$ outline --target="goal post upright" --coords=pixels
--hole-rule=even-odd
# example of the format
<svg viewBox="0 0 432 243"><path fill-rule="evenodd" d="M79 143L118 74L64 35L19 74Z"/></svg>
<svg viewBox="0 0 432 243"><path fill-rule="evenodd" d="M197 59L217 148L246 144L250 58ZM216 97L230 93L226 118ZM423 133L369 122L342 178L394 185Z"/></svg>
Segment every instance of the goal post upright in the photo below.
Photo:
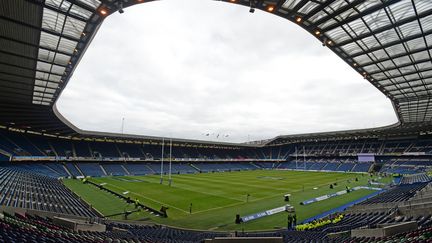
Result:
<svg viewBox="0 0 432 243"><path fill-rule="evenodd" d="M172 138L170 138L170 144L169 159L169 186L171 186L172 182Z"/></svg>
<svg viewBox="0 0 432 243"><path fill-rule="evenodd" d="M164 155L164 138L162 138L162 150L161 163L160 178L160 184L164 183L163 182L163 171Z"/></svg>

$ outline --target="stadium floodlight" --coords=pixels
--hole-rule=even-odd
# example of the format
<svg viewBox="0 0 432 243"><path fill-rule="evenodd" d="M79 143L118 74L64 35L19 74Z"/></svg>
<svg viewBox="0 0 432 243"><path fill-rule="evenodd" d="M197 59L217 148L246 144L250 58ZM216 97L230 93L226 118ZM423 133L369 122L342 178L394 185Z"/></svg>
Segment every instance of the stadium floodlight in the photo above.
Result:
<svg viewBox="0 0 432 243"><path fill-rule="evenodd" d="M323 42L322 43L323 48L324 47L328 45L327 44L329 40L326 38L325 37ZM330 41L330 43L331 43L331 42Z"/></svg>
<svg viewBox="0 0 432 243"><path fill-rule="evenodd" d="M250 8L249 12L252 13L256 12L255 11L255 5L253 1L253 0L248 1L250 2Z"/></svg>
<svg viewBox="0 0 432 243"><path fill-rule="evenodd" d="M121 0L118 2L118 10L120 14L123 14L124 13L123 6L123 1Z"/></svg>

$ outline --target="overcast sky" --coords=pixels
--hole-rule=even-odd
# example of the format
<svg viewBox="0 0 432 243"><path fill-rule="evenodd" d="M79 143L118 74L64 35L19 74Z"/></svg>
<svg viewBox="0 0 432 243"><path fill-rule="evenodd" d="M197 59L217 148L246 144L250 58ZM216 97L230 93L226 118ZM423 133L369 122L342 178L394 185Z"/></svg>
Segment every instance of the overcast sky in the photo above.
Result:
<svg viewBox="0 0 432 243"><path fill-rule="evenodd" d="M388 125L397 121L390 101L333 53L322 45L312 36L289 21L261 11L250 14L247 8L218 1L186 0L164 0L139 5L126 9L124 14L115 13L107 18L84 56L57 104L61 113L79 128L86 130L113 132L121 132L122 118L125 118L124 133L222 141L239 142L272 138L278 135L363 128Z"/></svg>

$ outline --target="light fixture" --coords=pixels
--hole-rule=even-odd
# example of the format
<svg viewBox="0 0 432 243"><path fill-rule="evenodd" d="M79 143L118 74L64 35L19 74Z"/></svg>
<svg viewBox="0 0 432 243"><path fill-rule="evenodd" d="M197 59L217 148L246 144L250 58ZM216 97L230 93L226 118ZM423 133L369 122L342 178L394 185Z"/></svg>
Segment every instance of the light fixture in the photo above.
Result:
<svg viewBox="0 0 432 243"><path fill-rule="evenodd" d="M325 37L322 43L322 45L323 47L331 45L333 42L329 39Z"/></svg>
<svg viewBox="0 0 432 243"><path fill-rule="evenodd" d="M316 30L315 33L315 35L320 35L322 33L318 30Z"/></svg>
<svg viewBox="0 0 432 243"><path fill-rule="evenodd" d="M100 10L100 12L102 15L106 15L108 13L105 9L101 9L103 10Z"/></svg>
<svg viewBox="0 0 432 243"><path fill-rule="evenodd" d="M236 2L236 0L230 0L230 2Z"/></svg>
<svg viewBox="0 0 432 243"><path fill-rule="evenodd" d="M357 67L358 64L357 63L353 63L353 66L356 67Z"/></svg>
<svg viewBox="0 0 432 243"><path fill-rule="evenodd" d="M272 12L274 10L274 6L268 6L267 10L270 12Z"/></svg>
<svg viewBox="0 0 432 243"><path fill-rule="evenodd" d="M252 13L256 12L255 11L255 7L254 9L255 5L256 4L252 1L254 0L251 0L249 1L250 5L250 9L249 12Z"/></svg>
<svg viewBox="0 0 432 243"><path fill-rule="evenodd" d="M295 19L297 23L299 23L303 20L302 19L301 17L296 17L296 19Z"/></svg>
<svg viewBox="0 0 432 243"><path fill-rule="evenodd" d="M118 11L120 14L124 13L123 6L123 1L121 0L118 2Z"/></svg>

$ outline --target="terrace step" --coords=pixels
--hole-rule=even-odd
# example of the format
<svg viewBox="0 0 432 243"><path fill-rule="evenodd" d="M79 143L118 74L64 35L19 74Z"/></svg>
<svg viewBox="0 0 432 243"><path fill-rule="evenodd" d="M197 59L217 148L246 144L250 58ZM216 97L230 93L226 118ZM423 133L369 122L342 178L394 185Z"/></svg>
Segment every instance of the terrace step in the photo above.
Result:
<svg viewBox="0 0 432 243"><path fill-rule="evenodd" d="M74 166L76 168L79 173L83 176L85 176L85 175L79 167L79 165L78 167L75 163L71 163L73 167Z"/></svg>
<svg viewBox="0 0 432 243"><path fill-rule="evenodd" d="M105 169L100 163L99 166L104 174L107 175L108 175L108 174Z"/></svg>
<svg viewBox="0 0 432 243"><path fill-rule="evenodd" d="M64 169L71 178L72 176L72 174L69 170L65 165L64 162L62 165Z"/></svg>
<svg viewBox="0 0 432 243"><path fill-rule="evenodd" d="M257 168L261 169L262 167L259 166L252 162L249 163Z"/></svg>
<svg viewBox="0 0 432 243"><path fill-rule="evenodd" d="M146 164L143 165L148 168L152 173L156 173L151 167Z"/></svg>
<svg viewBox="0 0 432 243"><path fill-rule="evenodd" d="M191 163L189 165L193 168L199 172L201 171L198 167Z"/></svg>

